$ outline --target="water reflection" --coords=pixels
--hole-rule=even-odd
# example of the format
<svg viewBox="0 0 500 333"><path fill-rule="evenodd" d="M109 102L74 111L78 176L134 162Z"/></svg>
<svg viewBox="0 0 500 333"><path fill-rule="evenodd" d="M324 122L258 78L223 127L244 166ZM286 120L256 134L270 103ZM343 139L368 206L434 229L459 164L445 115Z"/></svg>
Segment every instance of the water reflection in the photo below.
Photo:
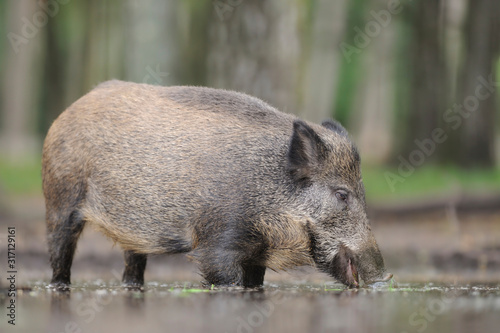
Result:
<svg viewBox="0 0 500 333"><path fill-rule="evenodd" d="M76 286L69 292L56 292L42 288L37 289L35 293L21 295L23 304L38 304L31 307L24 307L23 317L29 317L38 312L45 306L51 309L47 312L48 332L88 332L107 331L132 332L136 331L159 332L170 331L237 332L327 332L332 331L357 332L436 332L454 330L465 331L461 328L467 327L469 331L496 332L500 310L500 287L496 285L470 285L400 284L399 287L367 288L356 290L345 290L336 286L330 287L315 285L268 285L264 288L252 290L234 289L203 290L197 285L150 284L143 290L126 290L119 286L94 285ZM32 331L40 331L35 322Z"/></svg>
<svg viewBox="0 0 500 333"><path fill-rule="evenodd" d="M48 332L64 332L68 328L72 328L72 319L72 315L69 304L70 304L71 294L69 290L63 291L54 291L50 293L50 317L48 323Z"/></svg>
<svg viewBox="0 0 500 333"><path fill-rule="evenodd" d="M126 290L125 294L123 295L125 304L127 309L131 311L131 313L137 314L141 314L144 310L145 306L145 302L146 298L144 293L144 289L137 289L133 290Z"/></svg>

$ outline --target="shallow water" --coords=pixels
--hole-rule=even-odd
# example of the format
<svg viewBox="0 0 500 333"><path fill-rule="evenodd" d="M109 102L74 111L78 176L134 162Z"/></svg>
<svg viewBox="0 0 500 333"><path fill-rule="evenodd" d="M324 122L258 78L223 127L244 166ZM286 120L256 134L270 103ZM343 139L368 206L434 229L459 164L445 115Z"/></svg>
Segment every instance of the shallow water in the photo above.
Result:
<svg viewBox="0 0 500 333"><path fill-rule="evenodd" d="M33 282L18 292L15 328L7 323L4 314L0 324L0 332L192 332L409 332L497 332L500 325L500 286L480 284L448 285L442 284L381 284L356 290L349 290L338 284L265 284L264 288L256 290L232 289L203 289L199 284L148 282L143 291L126 291L117 283L109 283L98 280L87 283L74 284L70 292L56 292L42 282ZM3 292L0 298L1 307L5 309L9 300Z"/></svg>

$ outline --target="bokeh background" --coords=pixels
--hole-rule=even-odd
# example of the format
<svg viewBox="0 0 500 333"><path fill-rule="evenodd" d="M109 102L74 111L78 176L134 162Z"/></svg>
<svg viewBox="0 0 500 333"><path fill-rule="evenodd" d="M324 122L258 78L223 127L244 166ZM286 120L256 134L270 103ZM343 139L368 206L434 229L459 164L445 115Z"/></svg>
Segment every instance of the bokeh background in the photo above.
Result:
<svg viewBox="0 0 500 333"><path fill-rule="evenodd" d="M24 265L37 268L43 273L25 271L25 278L36 277L49 278L44 236L43 199L41 194L40 159L43 139L51 123L68 106L99 83L112 78L159 85L199 85L236 90L259 97L281 110L315 122L334 117L349 130L361 153L368 202L376 234L389 266L404 272L410 266L416 275L424 265L432 274L453 273L456 267L466 268L475 274L500 268L500 135L499 130L500 52L500 2L491 0L287 0L121 0L8 0L0 2L0 223L4 235L8 224L19 226L20 249L28 253ZM99 262L92 253L98 242L90 236L77 255L96 266ZM108 268L104 259L103 270Z"/></svg>

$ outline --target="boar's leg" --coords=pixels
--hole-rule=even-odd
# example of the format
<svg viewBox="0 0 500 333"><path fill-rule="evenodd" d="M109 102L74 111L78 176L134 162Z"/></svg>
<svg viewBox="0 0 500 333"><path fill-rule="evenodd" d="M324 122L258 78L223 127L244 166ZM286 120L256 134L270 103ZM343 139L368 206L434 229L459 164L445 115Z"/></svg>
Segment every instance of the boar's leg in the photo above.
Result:
<svg viewBox="0 0 500 333"><path fill-rule="evenodd" d="M242 253L242 250L225 249L205 250L199 258L201 272L205 279L208 285L227 286L257 287L262 285L266 267L252 263L248 263L248 258L246 258L246 253Z"/></svg>
<svg viewBox="0 0 500 333"><path fill-rule="evenodd" d="M55 285L64 286L70 284L70 279L72 262L78 239L83 229L85 222L82 217L77 211L73 211L68 218L61 218L61 212L51 214L48 210L47 215L47 221L48 243L51 264L53 271L51 283Z"/></svg>
<svg viewBox="0 0 500 333"><path fill-rule="evenodd" d="M266 268L265 266L251 265L243 265L243 286L251 288L252 287L258 287L263 285L264 277Z"/></svg>
<svg viewBox="0 0 500 333"><path fill-rule="evenodd" d="M198 264L207 285L254 287L262 285L265 273L264 260L264 250L261 245L263 240L256 234L250 223L240 223L232 222L233 226L226 229L213 227L212 222L197 228L196 233L197 244L196 248L190 255Z"/></svg>
<svg viewBox="0 0 500 333"><path fill-rule="evenodd" d="M217 249L210 248L206 249L198 249L198 253L203 252L199 256L200 269L204 278L208 285L227 286L243 286L243 270L238 259L239 255L238 251L223 249Z"/></svg>
<svg viewBox="0 0 500 333"><path fill-rule="evenodd" d="M147 255L145 254L136 253L132 251L124 251L125 267L122 281L124 285L131 287L142 286L144 283L144 272L146 267L147 259Z"/></svg>

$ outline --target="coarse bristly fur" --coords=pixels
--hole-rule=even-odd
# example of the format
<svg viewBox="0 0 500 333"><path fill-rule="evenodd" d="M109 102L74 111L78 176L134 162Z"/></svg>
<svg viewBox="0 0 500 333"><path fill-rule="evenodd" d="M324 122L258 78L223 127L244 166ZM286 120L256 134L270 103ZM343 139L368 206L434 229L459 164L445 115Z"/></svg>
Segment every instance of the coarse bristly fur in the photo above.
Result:
<svg viewBox="0 0 500 333"><path fill-rule="evenodd" d="M198 263L208 284L254 286L262 285L266 267L277 271L314 263L317 267L350 286L357 286L357 271L366 282L383 278L384 264L367 219L359 155L343 127L333 120L317 125L278 111L259 99L236 92L199 87L163 87L110 80L100 85L77 101L59 116L50 129L44 142L42 168L49 250L54 284L69 284L71 264L79 235L87 223L94 225L125 250L124 283L142 285L147 254L186 253Z"/></svg>

